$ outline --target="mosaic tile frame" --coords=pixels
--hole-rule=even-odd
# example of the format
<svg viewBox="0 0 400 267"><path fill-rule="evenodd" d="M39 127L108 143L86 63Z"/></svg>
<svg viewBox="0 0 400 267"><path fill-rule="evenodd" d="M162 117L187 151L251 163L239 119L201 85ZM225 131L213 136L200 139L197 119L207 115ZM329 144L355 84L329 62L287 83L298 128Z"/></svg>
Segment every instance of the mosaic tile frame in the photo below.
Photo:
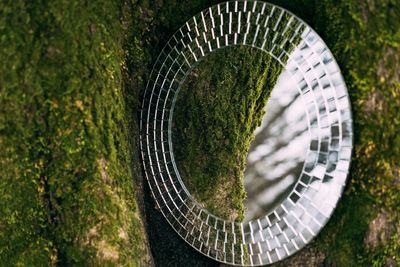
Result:
<svg viewBox="0 0 400 267"><path fill-rule="evenodd" d="M333 56L321 38L303 21L288 11L275 5L260 1L230 1L215 5L201 12L188 21L173 35L160 54L151 73L143 99L140 124L140 146L145 174L157 206L177 233L189 244L203 254L218 261L233 265L250 266L270 264L286 258L299 250L312 240L328 221L344 189L351 159L353 138L351 109L347 89L339 68ZM260 49L270 55L292 74L302 98L305 103L311 141L302 172L291 194L271 212L263 217L245 224L223 220L202 208L190 194L182 181L174 159L171 130L174 106L180 87L190 72L202 58L215 51L233 45L246 45ZM294 49L305 52L296 57L291 56Z"/></svg>

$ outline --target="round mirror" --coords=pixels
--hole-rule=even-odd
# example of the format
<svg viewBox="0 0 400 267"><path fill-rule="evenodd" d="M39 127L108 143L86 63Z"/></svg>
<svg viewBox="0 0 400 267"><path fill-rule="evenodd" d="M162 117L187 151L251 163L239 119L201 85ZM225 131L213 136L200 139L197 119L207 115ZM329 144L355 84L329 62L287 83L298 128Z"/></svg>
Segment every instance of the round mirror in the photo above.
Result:
<svg viewBox="0 0 400 267"><path fill-rule="evenodd" d="M144 95L141 117L141 147L144 169L155 201L170 224L185 241L202 253L219 261L235 265L261 265L276 262L298 251L316 235L329 219L344 188L351 158L352 142L352 128L351 113L347 90L338 66L331 53L319 36L301 20L282 8L260 1L230 1L213 6L193 17L178 30L163 49L154 66Z"/></svg>

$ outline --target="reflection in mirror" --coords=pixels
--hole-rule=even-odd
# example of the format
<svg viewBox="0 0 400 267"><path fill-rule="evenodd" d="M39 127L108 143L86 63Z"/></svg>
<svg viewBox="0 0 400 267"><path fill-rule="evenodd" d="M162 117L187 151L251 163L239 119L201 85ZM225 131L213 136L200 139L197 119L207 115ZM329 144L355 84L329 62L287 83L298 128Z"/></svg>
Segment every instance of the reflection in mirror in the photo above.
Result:
<svg viewBox="0 0 400 267"><path fill-rule="evenodd" d="M244 200L246 195L243 182L245 166L247 155L256 127L260 125L268 98L283 68L274 58L258 49L245 46L236 46L221 49L206 57L193 68L180 88L175 105L172 130L174 155L180 175L184 184L192 196L206 209L213 214L230 221L242 221L244 217Z"/></svg>
<svg viewBox="0 0 400 267"><path fill-rule="evenodd" d="M245 216L245 222L257 219L268 214L290 194L300 175L305 161L306 154L310 141L305 108L295 83L291 82L290 74L284 70L272 92L268 103L265 107L265 114L260 125L255 131L255 137L251 145L247 160L244 182L247 195L245 202L246 211Z"/></svg>

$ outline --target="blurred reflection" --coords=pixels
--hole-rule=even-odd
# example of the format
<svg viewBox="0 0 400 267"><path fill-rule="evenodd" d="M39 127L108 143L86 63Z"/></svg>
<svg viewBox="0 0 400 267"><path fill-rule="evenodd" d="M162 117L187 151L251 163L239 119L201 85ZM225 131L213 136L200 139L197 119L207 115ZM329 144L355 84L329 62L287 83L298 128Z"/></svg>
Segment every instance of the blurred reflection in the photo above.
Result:
<svg viewBox="0 0 400 267"><path fill-rule="evenodd" d="M245 222L265 216L291 192L302 170L306 155L310 142L305 108L295 83L290 78L289 72L284 71L279 78L275 87L272 92L265 110L266 111L261 125L255 130L255 138L251 145L247 159L247 164L244 181L247 194L247 198L245 201L246 212L245 217Z"/></svg>

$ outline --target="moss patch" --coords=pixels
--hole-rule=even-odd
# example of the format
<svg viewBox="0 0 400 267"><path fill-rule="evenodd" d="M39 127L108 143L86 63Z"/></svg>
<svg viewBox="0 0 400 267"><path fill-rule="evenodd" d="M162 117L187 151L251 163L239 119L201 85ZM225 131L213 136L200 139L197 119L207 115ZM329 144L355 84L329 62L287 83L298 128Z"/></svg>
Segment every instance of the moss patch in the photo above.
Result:
<svg viewBox="0 0 400 267"><path fill-rule="evenodd" d="M69 1L32 3L23 1L14 1L0 5L0 57L2 62L0 72L0 170L0 261L7 266L92 265L138 265L144 253L143 242L143 229L139 219L131 173L131 151L128 143L127 118L121 71L125 57L122 48L123 29L120 22L122 3L94 1L89 3Z"/></svg>

